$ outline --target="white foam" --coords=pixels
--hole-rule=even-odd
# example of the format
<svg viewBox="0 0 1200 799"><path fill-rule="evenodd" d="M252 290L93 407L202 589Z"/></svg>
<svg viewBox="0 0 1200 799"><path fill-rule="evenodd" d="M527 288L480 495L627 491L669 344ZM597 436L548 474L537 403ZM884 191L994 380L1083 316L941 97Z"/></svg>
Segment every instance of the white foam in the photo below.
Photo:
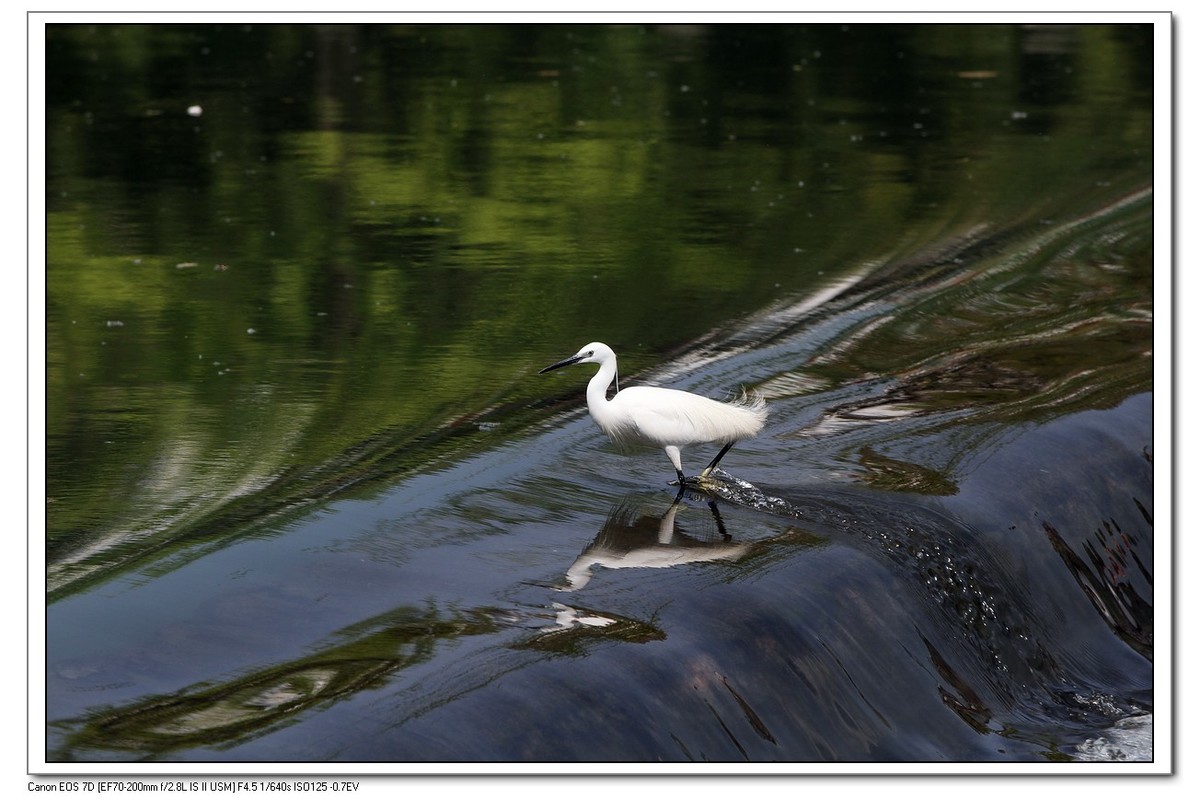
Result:
<svg viewBox="0 0 1200 799"><path fill-rule="evenodd" d="M1089 761L1113 761L1148 762L1153 760L1153 714L1141 714L1119 720L1101 736L1090 738L1078 746L1075 755L1078 760Z"/></svg>

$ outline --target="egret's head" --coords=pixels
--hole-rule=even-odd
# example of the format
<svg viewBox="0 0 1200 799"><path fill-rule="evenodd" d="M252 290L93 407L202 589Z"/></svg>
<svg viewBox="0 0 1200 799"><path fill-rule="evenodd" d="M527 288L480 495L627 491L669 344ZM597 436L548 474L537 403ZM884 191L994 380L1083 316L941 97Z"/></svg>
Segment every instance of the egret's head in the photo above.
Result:
<svg viewBox="0 0 1200 799"><path fill-rule="evenodd" d="M611 360L615 360L615 354L611 348L601 342L593 342L584 346L574 355L540 370L543 373L567 366L580 363L601 363Z"/></svg>

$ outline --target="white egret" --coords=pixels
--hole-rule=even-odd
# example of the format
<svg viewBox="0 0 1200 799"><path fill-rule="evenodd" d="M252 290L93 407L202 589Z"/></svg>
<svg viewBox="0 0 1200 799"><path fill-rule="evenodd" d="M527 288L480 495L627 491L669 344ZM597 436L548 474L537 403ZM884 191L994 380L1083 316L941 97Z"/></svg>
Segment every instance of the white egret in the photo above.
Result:
<svg viewBox="0 0 1200 799"><path fill-rule="evenodd" d="M765 401L758 397L745 397L733 402L721 402L681 390L640 386L619 390L608 400L607 390L618 372L615 352L604 343L594 342L586 345L574 355L542 369L540 374L578 363L598 363L600 368L588 383L586 398L591 417L613 442L621 446L640 445L662 448L673 463L680 486L686 481L681 462L681 447L702 443L721 443L724 447L698 477L706 478L735 442L757 435L764 425L767 415Z"/></svg>

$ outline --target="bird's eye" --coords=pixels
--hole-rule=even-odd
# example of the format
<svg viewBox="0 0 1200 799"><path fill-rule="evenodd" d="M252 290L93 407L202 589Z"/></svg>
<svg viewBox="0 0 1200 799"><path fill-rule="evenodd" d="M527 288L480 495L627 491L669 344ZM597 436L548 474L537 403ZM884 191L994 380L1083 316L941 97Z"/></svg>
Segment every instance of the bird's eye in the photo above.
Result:
<svg viewBox="0 0 1200 799"><path fill-rule="evenodd" d="M586 357L591 357L594 355L594 351L588 351L585 356Z"/></svg>

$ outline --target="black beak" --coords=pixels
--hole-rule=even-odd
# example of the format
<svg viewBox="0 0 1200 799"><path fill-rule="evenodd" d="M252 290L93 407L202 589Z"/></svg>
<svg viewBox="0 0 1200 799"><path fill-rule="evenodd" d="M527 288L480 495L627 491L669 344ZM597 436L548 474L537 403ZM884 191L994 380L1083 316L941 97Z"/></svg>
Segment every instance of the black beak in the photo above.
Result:
<svg viewBox="0 0 1200 799"><path fill-rule="evenodd" d="M577 354L539 370L539 374L543 374L550 371L574 364L581 360L585 356L582 354Z"/></svg>

